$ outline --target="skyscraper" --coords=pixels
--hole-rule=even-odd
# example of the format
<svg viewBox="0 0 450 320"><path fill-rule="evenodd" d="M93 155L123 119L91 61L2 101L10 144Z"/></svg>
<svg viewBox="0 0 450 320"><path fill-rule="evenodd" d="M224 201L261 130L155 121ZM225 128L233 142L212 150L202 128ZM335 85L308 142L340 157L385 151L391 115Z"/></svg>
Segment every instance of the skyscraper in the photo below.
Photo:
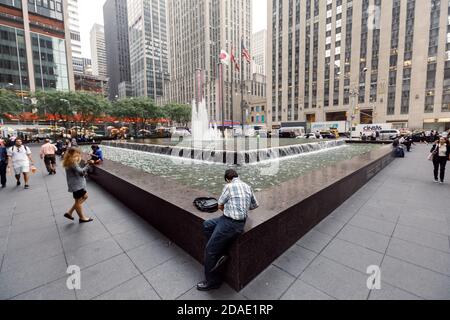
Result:
<svg viewBox="0 0 450 320"><path fill-rule="evenodd" d="M266 67L266 60L267 40L266 42L267 36L267 30L266 29L260 31L253 34L252 39L253 69L253 73L265 75L266 70L265 65Z"/></svg>
<svg viewBox="0 0 450 320"><path fill-rule="evenodd" d="M167 27L167 21L166 0L127 0L129 34L131 79L134 96L147 96L154 99L163 96L164 83L169 79L169 61Z"/></svg>
<svg viewBox="0 0 450 320"><path fill-rule="evenodd" d="M98 24L94 24L90 32L91 55L93 72L94 75L99 76L106 78L107 76L107 70L105 40L104 27Z"/></svg>
<svg viewBox="0 0 450 320"><path fill-rule="evenodd" d="M190 104L194 98L194 75L196 69L206 70L205 83L205 93L210 119L220 121L221 115L220 105L216 100L218 93L216 92L219 57L221 50L226 50L230 55L233 50L239 65L241 60L241 38L252 55L251 44L252 20L251 0L224 1L220 0L173 0L168 3L169 16L170 50L171 57L170 62L171 81L168 85L168 95L170 101ZM239 98L241 73L236 70L232 63L224 69L225 116L227 120L231 120L231 105L233 105L233 119L236 121L241 119L240 96ZM251 79L251 65L244 62L244 80ZM234 79L233 94L231 86L232 74ZM246 94L249 90L244 90Z"/></svg>
<svg viewBox="0 0 450 320"><path fill-rule="evenodd" d="M128 23L127 0L107 0L103 8L106 51L106 57L108 62L107 67L109 82L109 98L112 99L119 95L119 84L122 82L131 82L130 67L129 42L128 39ZM126 94L131 97L131 91Z"/></svg>
<svg viewBox="0 0 450 320"><path fill-rule="evenodd" d="M78 8L78 0L68 0L68 6L69 26L71 43L72 55L73 68L75 73L83 73L83 67L82 54L81 43L80 24Z"/></svg>
<svg viewBox="0 0 450 320"><path fill-rule="evenodd" d="M67 0L42 1L26 0L1 0L0 5L0 46L2 51L0 57L0 87L20 91L51 90L73 90L74 86L70 42L70 34L68 25L67 6Z"/></svg>
<svg viewBox="0 0 450 320"><path fill-rule="evenodd" d="M392 123L394 127L424 128L444 130L450 128L450 36L450 0L394 0L390 1L372 0L308 0L302 1L268 0L268 64L267 68L269 120L276 126L283 122L302 121L343 120L355 123Z"/></svg>

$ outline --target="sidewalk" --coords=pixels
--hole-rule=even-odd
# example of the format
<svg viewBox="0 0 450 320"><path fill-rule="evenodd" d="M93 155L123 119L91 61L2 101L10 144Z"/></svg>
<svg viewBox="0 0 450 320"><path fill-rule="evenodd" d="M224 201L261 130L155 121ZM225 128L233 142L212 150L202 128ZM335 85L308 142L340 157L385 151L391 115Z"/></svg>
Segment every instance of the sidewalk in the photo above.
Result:
<svg viewBox="0 0 450 320"><path fill-rule="evenodd" d="M39 170L32 178L30 190L16 189L14 181L9 177L7 189L0 190L0 299L450 299L450 185L438 185L433 182L431 162L427 161L429 146L417 146L406 158L396 160L275 262L242 291L237 293L225 284L219 291L208 293L197 292L195 286L203 277L201 265L125 207L94 184L87 185L90 196L86 206L87 214L95 218L95 223L83 225L69 221L62 216L72 204L61 167L56 176L47 176L42 161L37 161ZM66 285L68 265L78 265L81 269L81 290L68 290ZM381 290L370 291L366 285L369 275L365 272L369 265L381 266ZM33 147L34 160L38 160L38 149Z"/></svg>

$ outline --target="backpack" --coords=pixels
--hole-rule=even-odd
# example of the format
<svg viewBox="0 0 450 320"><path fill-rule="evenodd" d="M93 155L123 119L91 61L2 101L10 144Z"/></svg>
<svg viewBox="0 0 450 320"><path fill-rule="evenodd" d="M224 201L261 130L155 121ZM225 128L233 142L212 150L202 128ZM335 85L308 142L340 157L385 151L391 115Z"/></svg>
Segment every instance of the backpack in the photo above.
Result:
<svg viewBox="0 0 450 320"><path fill-rule="evenodd" d="M394 156L397 158L404 158L405 156L404 149L400 147L397 147L394 151Z"/></svg>
<svg viewBox="0 0 450 320"><path fill-rule="evenodd" d="M218 211L218 200L214 198L210 198L202 197L203 198L198 198L194 200L194 204L197 209L203 212L212 213Z"/></svg>

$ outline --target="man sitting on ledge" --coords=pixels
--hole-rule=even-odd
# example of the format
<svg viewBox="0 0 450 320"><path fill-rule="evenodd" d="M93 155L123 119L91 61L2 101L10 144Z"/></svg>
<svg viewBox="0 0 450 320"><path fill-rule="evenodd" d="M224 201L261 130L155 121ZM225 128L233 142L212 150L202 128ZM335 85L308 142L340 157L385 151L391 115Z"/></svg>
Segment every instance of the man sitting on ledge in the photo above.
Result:
<svg viewBox="0 0 450 320"><path fill-rule="evenodd" d="M204 222L204 232L208 241L205 250L205 271L206 281L201 282L197 285L197 289L201 291L207 291L220 288L222 281L220 270L226 261L228 257L224 255L229 246L237 237L243 233L249 210L253 210L258 207L258 203L250 186L240 180L236 171L231 169L226 171L225 176L226 185L218 202L219 208L224 213L222 217L210 220Z"/></svg>

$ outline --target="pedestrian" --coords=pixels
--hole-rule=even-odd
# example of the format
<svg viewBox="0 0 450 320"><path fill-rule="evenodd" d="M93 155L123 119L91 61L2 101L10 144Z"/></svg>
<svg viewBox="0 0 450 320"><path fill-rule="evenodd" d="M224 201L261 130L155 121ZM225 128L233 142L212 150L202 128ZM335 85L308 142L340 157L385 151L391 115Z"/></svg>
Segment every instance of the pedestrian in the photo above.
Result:
<svg viewBox="0 0 450 320"><path fill-rule="evenodd" d="M207 241L205 252L205 260L204 258L206 280L197 284L197 289L201 291L207 291L220 288L223 280L220 271L221 268L227 260L226 251L231 243L241 234L243 233L249 210L253 210L258 207L258 203L250 186L240 180L238 175L235 170L230 169L225 172L225 177L226 185L218 202L219 209L223 211L223 215L219 218L205 221L203 226Z"/></svg>
<svg viewBox="0 0 450 320"><path fill-rule="evenodd" d="M86 177L89 166L89 164L83 168L81 166L81 151L77 148L70 148L66 153L64 157L63 166L66 171L66 176L68 187L68 191L72 193L74 200L74 204L68 212L64 214L65 218L74 221L73 214L75 210L79 218L79 223L85 223L92 222L93 219L85 216L83 210L83 204L88 198L88 194L86 190Z"/></svg>
<svg viewBox="0 0 450 320"><path fill-rule="evenodd" d="M434 168L434 178L436 183L444 184L445 173L447 162L450 157L450 146L448 141L444 138L441 138L437 141L436 141L431 150L431 154L430 156L433 162Z"/></svg>
<svg viewBox="0 0 450 320"><path fill-rule="evenodd" d="M6 187L7 178L6 177L7 168L8 160L7 149L5 145L4 139L0 139L0 179L1 187L4 188Z"/></svg>
<svg viewBox="0 0 450 320"><path fill-rule="evenodd" d="M89 161L90 165L91 164L97 165L102 163L104 159L103 158L103 153L101 149L98 145L95 144L91 146L92 151L91 155L90 153L91 158Z"/></svg>
<svg viewBox="0 0 450 320"><path fill-rule="evenodd" d="M57 147L51 143L50 139L45 139L45 144L41 146L40 152L40 156L42 160L44 160L45 165L49 175L56 174L56 155Z"/></svg>
<svg viewBox="0 0 450 320"><path fill-rule="evenodd" d="M8 149L8 170L11 171L11 165L13 166L17 182L17 186L21 185L20 179L22 174L24 178L24 188L29 190L29 177L32 165L34 168L34 162L31 156L31 151L28 146L23 145L22 140L18 137L15 141L15 145Z"/></svg>

